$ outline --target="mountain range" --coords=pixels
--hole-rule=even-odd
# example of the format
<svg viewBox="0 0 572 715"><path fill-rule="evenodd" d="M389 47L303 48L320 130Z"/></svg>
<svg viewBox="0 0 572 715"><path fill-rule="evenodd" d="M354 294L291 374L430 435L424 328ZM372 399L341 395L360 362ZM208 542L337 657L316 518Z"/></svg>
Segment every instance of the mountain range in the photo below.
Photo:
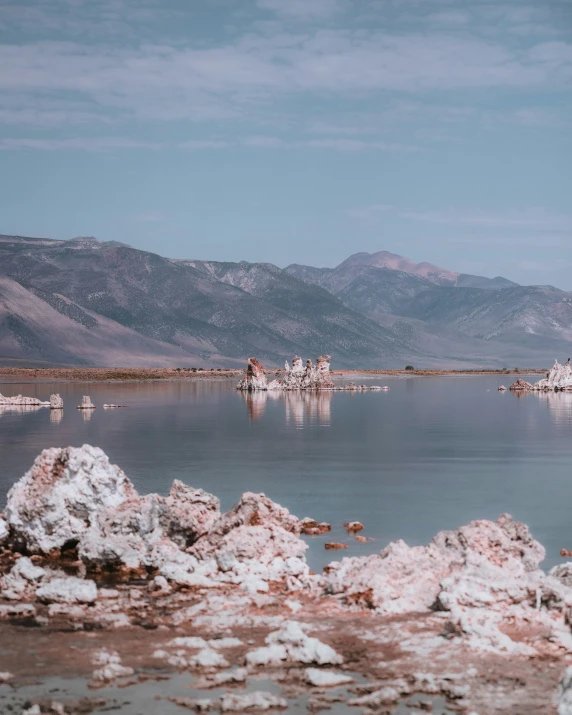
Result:
<svg viewBox="0 0 572 715"><path fill-rule="evenodd" d="M334 269L293 264L284 269L268 263L237 263L165 258L118 242L81 237L67 241L0 235L0 362L26 364L76 364L110 366L240 366L252 354L268 365L280 365L295 354L313 358L325 352L333 356L333 367L375 368L403 367L406 362L423 367L541 366L572 351L572 294L550 286L521 286L501 277L490 278L461 274L426 263L417 263L388 252L354 254Z"/></svg>

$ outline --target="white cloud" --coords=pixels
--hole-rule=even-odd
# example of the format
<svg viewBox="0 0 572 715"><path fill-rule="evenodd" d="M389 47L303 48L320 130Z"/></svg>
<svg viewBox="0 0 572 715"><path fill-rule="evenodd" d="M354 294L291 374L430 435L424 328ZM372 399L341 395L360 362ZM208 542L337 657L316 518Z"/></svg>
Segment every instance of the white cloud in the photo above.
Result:
<svg viewBox="0 0 572 715"><path fill-rule="evenodd" d="M349 0L257 0L257 4L260 9L271 11L283 16L305 20L310 19L325 19L342 13L351 7Z"/></svg>

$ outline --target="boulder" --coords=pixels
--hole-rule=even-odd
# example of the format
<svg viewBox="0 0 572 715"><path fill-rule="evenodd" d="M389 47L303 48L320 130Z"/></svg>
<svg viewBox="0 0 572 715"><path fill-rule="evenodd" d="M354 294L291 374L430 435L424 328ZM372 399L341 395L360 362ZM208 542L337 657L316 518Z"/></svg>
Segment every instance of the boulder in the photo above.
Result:
<svg viewBox="0 0 572 715"><path fill-rule="evenodd" d="M92 402L90 397L88 396L83 396L82 398L82 402L78 407L77 409L95 409L95 405Z"/></svg>
<svg viewBox="0 0 572 715"><path fill-rule="evenodd" d="M122 470L110 463L108 457L101 449L85 445L80 448L52 448L44 450L36 459L32 467L9 491L6 509L6 519L12 531L14 539L32 553L48 553L79 542L92 524L104 510L118 507L124 500L137 496L134 487Z"/></svg>

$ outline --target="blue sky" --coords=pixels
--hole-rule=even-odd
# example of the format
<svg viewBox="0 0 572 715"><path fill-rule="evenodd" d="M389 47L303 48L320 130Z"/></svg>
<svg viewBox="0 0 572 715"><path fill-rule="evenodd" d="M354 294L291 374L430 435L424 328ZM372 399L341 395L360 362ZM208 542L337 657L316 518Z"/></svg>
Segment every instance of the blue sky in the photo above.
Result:
<svg viewBox="0 0 572 715"><path fill-rule="evenodd" d="M63 238L90 234L174 257L335 265L353 252L387 250L463 272L505 276L522 283L549 283L572 291L572 6L568 0L471 0L16 0L1 0L0 13L0 232Z"/></svg>

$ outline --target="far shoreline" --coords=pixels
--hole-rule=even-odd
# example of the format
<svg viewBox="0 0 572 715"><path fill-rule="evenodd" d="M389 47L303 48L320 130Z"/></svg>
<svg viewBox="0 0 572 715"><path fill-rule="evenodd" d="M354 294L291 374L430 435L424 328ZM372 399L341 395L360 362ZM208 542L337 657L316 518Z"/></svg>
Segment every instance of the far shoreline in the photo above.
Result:
<svg viewBox="0 0 572 715"><path fill-rule="evenodd" d="M0 384L25 383L95 383L158 382L176 382L221 380L242 377L246 371L242 368L107 368L85 367L51 368L0 367ZM361 376L366 377L460 377L530 375L547 373L547 368L518 368L512 369L475 368L471 369L353 369L331 370L332 377L347 379ZM285 370L277 368L266 368L266 374L280 376Z"/></svg>

